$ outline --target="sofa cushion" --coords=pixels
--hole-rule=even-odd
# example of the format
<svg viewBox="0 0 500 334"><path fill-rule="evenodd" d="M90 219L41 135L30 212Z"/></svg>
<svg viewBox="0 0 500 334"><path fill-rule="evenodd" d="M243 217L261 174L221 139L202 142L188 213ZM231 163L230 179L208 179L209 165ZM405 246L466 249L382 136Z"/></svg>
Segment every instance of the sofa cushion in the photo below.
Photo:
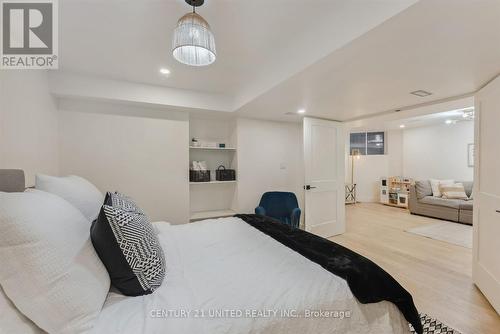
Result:
<svg viewBox="0 0 500 334"><path fill-rule="evenodd" d="M465 201L453 199L447 199L431 196L427 196L419 200L420 203L438 206L446 207L459 210L458 209L460 208L460 204Z"/></svg>
<svg viewBox="0 0 500 334"><path fill-rule="evenodd" d="M459 206L460 210L471 211L473 210L473 201L471 200L469 201L461 201L460 205Z"/></svg>
<svg viewBox="0 0 500 334"><path fill-rule="evenodd" d="M431 181L425 180L421 181L416 181L415 186L417 197L419 199L421 199L427 196L432 196L432 190L430 182Z"/></svg>

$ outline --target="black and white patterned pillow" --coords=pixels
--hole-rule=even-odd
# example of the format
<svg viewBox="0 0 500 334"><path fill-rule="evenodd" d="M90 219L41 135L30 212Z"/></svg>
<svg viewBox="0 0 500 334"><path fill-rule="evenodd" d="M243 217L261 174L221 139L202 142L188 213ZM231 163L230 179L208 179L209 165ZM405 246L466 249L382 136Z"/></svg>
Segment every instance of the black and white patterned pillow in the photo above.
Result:
<svg viewBox="0 0 500 334"><path fill-rule="evenodd" d="M143 214L141 210L133 211L135 203L131 204L126 197L111 193L108 193L99 215L92 225L91 230L91 239L95 249L108 271L113 285L122 293L129 296L136 296L150 294L160 286L165 276L165 257L156 233L147 216Z"/></svg>
<svg viewBox="0 0 500 334"><path fill-rule="evenodd" d="M138 213L143 215L144 213L141 208L136 204L134 200L127 196L118 192L110 193L112 192L107 192L104 202L105 206L106 205L112 206L116 208L120 208L125 211Z"/></svg>

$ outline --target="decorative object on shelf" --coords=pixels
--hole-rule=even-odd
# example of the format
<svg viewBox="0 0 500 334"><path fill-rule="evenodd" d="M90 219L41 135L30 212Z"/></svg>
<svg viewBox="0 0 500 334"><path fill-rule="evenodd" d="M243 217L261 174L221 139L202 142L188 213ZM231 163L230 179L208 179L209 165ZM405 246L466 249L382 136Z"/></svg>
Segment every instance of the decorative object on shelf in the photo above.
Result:
<svg viewBox="0 0 500 334"><path fill-rule="evenodd" d="M206 161L192 161L192 164L190 170L190 182L210 182L211 180L210 170L208 170Z"/></svg>
<svg viewBox="0 0 500 334"><path fill-rule="evenodd" d="M226 148L226 144L224 143L219 143L218 147L221 148Z"/></svg>
<svg viewBox="0 0 500 334"><path fill-rule="evenodd" d="M200 144L199 147L206 148L217 148L219 147L217 143L216 142L206 141L199 141Z"/></svg>
<svg viewBox="0 0 500 334"><path fill-rule="evenodd" d="M172 43L172 53L174 58L181 63L191 66L206 66L212 64L216 59L216 49L214 36L208 23L203 17L196 13L195 8L203 5L204 0L185 0L187 4L193 7L193 11L182 16L178 21L174 33Z"/></svg>
<svg viewBox="0 0 500 334"><path fill-rule="evenodd" d="M474 167L475 148L475 147L473 143L470 144L468 144L468 167Z"/></svg>
<svg viewBox="0 0 500 334"><path fill-rule="evenodd" d="M356 184L346 184L345 187L345 203L348 204L356 204L357 200L356 199Z"/></svg>
<svg viewBox="0 0 500 334"><path fill-rule="evenodd" d="M200 143L197 139L193 137L191 141L191 147L200 147Z"/></svg>
<svg viewBox="0 0 500 334"><path fill-rule="evenodd" d="M189 173L190 178L190 182L210 182L211 180L210 170L190 170L190 175Z"/></svg>
<svg viewBox="0 0 500 334"><path fill-rule="evenodd" d="M218 167L216 171L216 180L219 181L234 181L236 178L235 170L233 169L226 169L225 166L222 165Z"/></svg>
<svg viewBox="0 0 500 334"><path fill-rule="evenodd" d="M208 170L207 163L206 161L197 161L193 160L192 163L192 165L190 169L199 171L203 171Z"/></svg>

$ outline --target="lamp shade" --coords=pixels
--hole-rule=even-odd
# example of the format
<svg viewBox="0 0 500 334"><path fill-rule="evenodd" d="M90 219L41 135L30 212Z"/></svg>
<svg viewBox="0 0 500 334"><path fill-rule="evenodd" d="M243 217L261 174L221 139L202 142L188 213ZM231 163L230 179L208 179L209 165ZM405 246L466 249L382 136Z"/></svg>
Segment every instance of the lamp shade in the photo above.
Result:
<svg viewBox="0 0 500 334"><path fill-rule="evenodd" d="M178 61L184 64L194 66L204 66L212 64L216 59L215 39L209 25L205 19L196 13L194 11L193 13L189 13L180 18L175 29L172 44L172 49L173 57Z"/></svg>

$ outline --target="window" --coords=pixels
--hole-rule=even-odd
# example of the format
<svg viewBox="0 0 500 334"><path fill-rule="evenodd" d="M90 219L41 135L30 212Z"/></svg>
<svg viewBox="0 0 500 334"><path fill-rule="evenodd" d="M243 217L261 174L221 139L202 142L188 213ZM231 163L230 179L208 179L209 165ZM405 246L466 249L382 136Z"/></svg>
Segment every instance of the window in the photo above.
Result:
<svg viewBox="0 0 500 334"><path fill-rule="evenodd" d="M354 150L359 151L360 155L385 155L385 132L363 132L361 133L350 133L350 154L352 155Z"/></svg>
<svg viewBox="0 0 500 334"><path fill-rule="evenodd" d="M358 150L360 155L366 155L366 145L367 133L351 133L350 136L350 152L352 156L353 154L353 150Z"/></svg>
<svg viewBox="0 0 500 334"><path fill-rule="evenodd" d="M371 133L367 133L367 155L384 155L385 153L385 136L384 132L369 132Z"/></svg>

